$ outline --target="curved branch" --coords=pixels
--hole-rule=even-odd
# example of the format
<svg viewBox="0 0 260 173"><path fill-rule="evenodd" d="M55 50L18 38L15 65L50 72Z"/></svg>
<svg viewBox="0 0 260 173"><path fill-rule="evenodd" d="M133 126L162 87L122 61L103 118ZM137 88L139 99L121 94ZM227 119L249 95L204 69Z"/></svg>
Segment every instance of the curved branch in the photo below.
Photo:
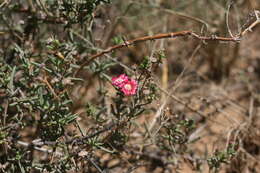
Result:
<svg viewBox="0 0 260 173"><path fill-rule="evenodd" d="M163 33L151 36L148 36L140 37L130 40L124 42L124 43L112 46L98 53L93 55L86 60L81 64L79 69L75 72L75 76L77 76L81 70L91 62L97 58L104 55L105 54L110 53L118 49L139 43L147 41L157 40L158 39L171 38L188 36L190 35L191 36L202 41L227 41L236 42L240 41L240 37L226 37L210 36L201 36L197 34L192 31L178 31L180 32Z"/></svg>

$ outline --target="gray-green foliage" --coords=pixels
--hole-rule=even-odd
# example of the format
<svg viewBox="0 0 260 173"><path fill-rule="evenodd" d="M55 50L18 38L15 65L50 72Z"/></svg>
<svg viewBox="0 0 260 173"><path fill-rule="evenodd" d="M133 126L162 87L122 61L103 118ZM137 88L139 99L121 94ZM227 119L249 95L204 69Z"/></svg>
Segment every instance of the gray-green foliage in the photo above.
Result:
<svg viewBox="0 0 260 173"><path fill-rule="evenodd" d="M91 22L94 10L102 3L109 3L109 1L103 0L88 0L82 1L70 0L44 1L40 0L38 1L11 1L0 2L0 40L1 44L0 49L0 113L1 117L0 122L0 172L30 172L31 168L42 170L61 172L71 168L72 164L65 153L60 161L54 164L44 163L36 163L33 154L33 144L23 142L25 133L31 139L52 142L65 135L65 130L66 126L74 122L78 115L71 110L72 102L69 93L69 89L74 83L80 79L72 77L76 66L76 56L82 47L79 42L75 42L69 36L69 29L76 25L85 23L86 27ZM65 32L60 32L61 39L56 39L55 36L60 30Z"/></svg>

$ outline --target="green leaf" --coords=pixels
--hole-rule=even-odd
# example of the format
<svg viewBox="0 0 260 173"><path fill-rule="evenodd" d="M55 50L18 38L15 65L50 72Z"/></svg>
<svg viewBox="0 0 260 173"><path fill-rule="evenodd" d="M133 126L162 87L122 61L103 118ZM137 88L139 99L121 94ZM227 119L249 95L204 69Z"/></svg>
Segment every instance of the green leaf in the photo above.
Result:
<svg viewBox="0 0 260 173"><path fill-rule="evenodd" d="M16 66L14 66L14 67L11 74L9 83L8 84L8 88L11 92L11 95L15 94L14 93L14 78L16 71Z"/></svg>
<svg viewBox="0 0 260 173"><path fill-rule="evenodd" d="M121 36L117 36L112 39L112 40L114 44L120 44L124 43L124 42Z"/></svg>

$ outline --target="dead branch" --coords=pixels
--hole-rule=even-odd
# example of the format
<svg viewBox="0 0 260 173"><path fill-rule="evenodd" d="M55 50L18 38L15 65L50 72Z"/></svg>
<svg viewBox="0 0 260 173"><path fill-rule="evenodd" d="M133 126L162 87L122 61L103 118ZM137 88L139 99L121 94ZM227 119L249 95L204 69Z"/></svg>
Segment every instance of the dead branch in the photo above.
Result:
<svg viewBox="0 0 260 173"><path fill-rule="evenodd" d="M91 62L97 58L104 55L105 54L110 53L118 49L139 43L147 41L151 41L159 39L172 38L188 36L192 36L192 37L201 41L217 41L232 42L236 42L240 41L243 36L249 31L253 31L252 30L256 25L260 23L260 11L256 10L254 12L255 17L255 21L251 23L236 36L232 36L230 33L231 37L222 37L213 35L211 36L201 36L197 34L192 31L183 31L167 33L163 33L152 36L148 36L140 37L130 40L126 41L124 41L124 43L112 46L98 53L91 56L81 64L79 69L76 71L75 76L86 66Z"/></svg>
<svg viewBox="0 0 260 173"><path fill-rule="evenodd" d="M77 76L77 75L84 67L97 58L104 55L105 54L110 53L116 50L121 48L126 47L139 43L147 41L151 41L160 39L171 38L182 37L187 36L191 36L202 41L219 41L232 42L236 42L240 41L240 37L228 37L210 36L201 36L197 34L192 31L181 31L179 32L163 33L152 36L149 36L139 37L132 40L125 41L124 43L112 46L98 53L93 55L82 63L80 66L80 68L76 71L75 76Z"/></svg>

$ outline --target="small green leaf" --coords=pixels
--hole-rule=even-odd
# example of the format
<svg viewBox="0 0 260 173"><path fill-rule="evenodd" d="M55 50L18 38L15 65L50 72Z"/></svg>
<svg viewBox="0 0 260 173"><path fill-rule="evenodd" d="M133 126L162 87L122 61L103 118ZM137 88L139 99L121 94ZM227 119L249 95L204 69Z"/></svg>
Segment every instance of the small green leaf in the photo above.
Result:
<svg viewBox="0 0 260 173"><path fill-rule="evenodd" d="M8 84L8 88L11 92L11 95L15 94L14 93L14 78L16 71L16 66L14 66L14 67L11 74L9 83Z"/></svg>
<svg viewBox="0 0 260 173"><path fill-rule="evenodd" d="M120 44L124 43L124 42L121 36L117 36L112 39L112 40L114 44Z"/></svg>

